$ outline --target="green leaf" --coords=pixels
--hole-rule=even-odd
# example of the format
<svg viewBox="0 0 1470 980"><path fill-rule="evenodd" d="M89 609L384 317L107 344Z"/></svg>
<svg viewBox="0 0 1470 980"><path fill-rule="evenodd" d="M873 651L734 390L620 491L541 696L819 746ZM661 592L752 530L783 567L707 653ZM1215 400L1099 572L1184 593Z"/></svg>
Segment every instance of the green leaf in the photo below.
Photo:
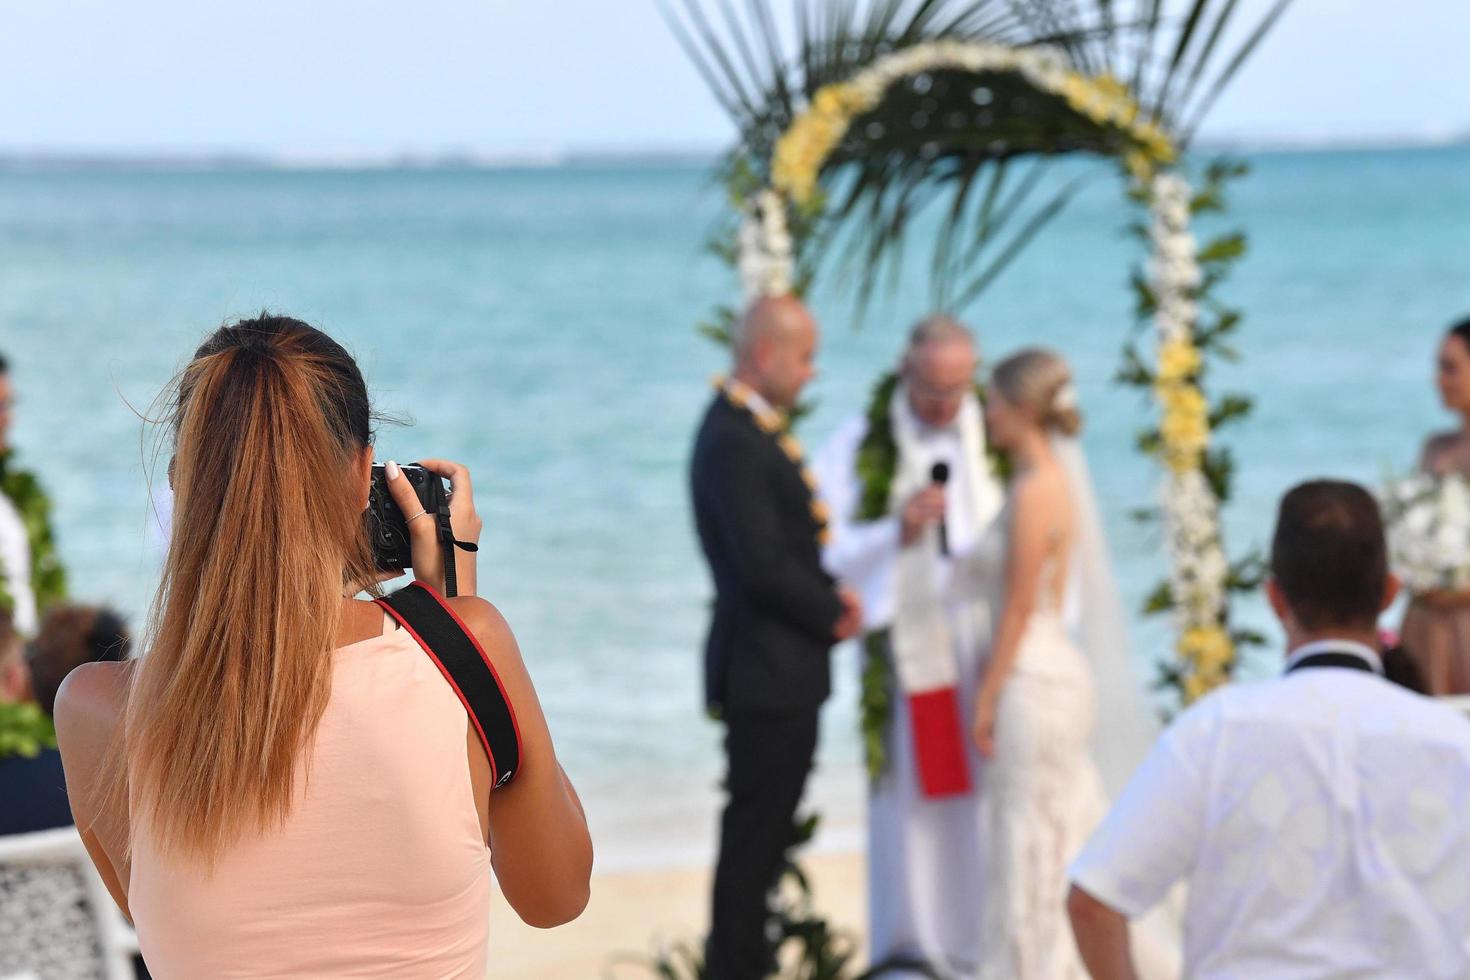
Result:
<svg viewBox="0 0 1470 980"><path fill-rule="evenodd" d="M1218 348L1222 339L1236 331L1242 320L1241 312L1234 309L1222 309L1216 316L1214 322L1197 330L1195 336L1195 344L1203 350Z"/></svg>
<svg viewBox="0 0 1470 980"><path fill-rule="evenodd" d="M1231 592L1248 593L1258 590L1264 582L1269 571L1265 558L1261 554L1253 552L1231 565L1226 578L1226 588Z"/></svg>
<svg viewBox="0 0 1470 980"><path fill-rule="evenodd" d="M32 565L31 584L38 610L42 612L67 597L67 576L59 555L51 522L51 503L35 474L15 466L14 449L0 450L0 493L7 497L18 513L27 535Z"/></svg>
<svg viewBox="0 0 1470 980"><path fill-rule="evenodd" d="M1240 395L1225 395L1210 413L1209 423L1212 430L1217 430L1224 426L1247 417L1252 410L1253 402L1251 398Z"/></svg>
<svg viewBox="0 0 1470 980"><path fill-rule="evenodd" d="M1232 453L1227 448L1216 446L1205 452L1201 467L1202 473L1217 499L1223 502L1229 499L1235 465Z"/></svg>
<svg viewBox="0 0 1470 980"><path fill-rule="evenodd" d="M1190 206L1191 213L1196 216L1212 213L1222 213L1226 210L1223 194L1216 187L1206 187L1200 191L1191 199Z"/></svg>
<svg viewBox="0 0 1470 980"><path fill-rule="evenodd" d="M1143 359L1135 345L1129 344L1124 350L1122 362L1113 379L1118 383L1138 387L1152 387L1156 378L1155 373Z"/></svg>
<svg viewBox="0 0 1470 980"><path fill-rule="evenodd" d="M55 727L51 720L35 702L0 702L0 760L15 756L34 758L45 749L56 749L57 743Z"/></svg>
<svg viewBox="0 0 1470 980"><path fill-rule="evenodd" d="M737 267L739 260L739 245L733 235L719 235L708 240L706 244L706 251L731 268Z"/></svg>
<svg viewBox="0 0 1470 980"><path fill-rule="evenodd" d="M1250 163L1244 159L1222 156L1212 160L1206 167L1206 181L1217 188L1230 181L1242 178L1250 172Z"/></svg>
<svg viewBox="0 0 1470 980"><path fill-rule="evenodd" d="M1270 641L1266 635L1258 631L1249 629L1237 629L1231 631L1231 637L1237 648L1241 649L1254 647L1259 648L1268 646Z"/></svg>
<svg viewBox="0 0 1470 980"><path fill-rule="evenodd" d="M1173 595L1168 582L1160 583L1160 584L1148 594L1142 608L1143 616L1155 615L1173 610L1175 606Z"/></svg>
<svg viewBox="0 0 1470 980"><path fill-rule="evenodd" d="M1246 237L1238 232L1224 235L1209 242L1199 252L1197 257L1201 266L1231 262L1243 256L1246 250Z"/></svg>
<svg viewBox="0 0 1470 980"><path fill-rule="evenodd" d="M732 346L738 314L733 307L722 305L717 307L710 318L702 321L696 325L697 332L702 336L727 349Z"/></svg>

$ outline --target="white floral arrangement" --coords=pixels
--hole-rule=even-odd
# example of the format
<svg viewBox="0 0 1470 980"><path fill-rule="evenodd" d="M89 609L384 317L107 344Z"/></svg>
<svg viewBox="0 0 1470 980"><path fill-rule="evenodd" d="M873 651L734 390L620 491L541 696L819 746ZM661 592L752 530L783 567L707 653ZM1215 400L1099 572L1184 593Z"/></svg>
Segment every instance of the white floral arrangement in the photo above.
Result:
<svg viewBox="0 0 1470 980"><path fill-rule="evenodd" d="M787 225L785 204L774 190L766 189L753 196L746 206L739 234L738 270L747 302L767 296L787 295L792 289L794 267L792 238Z"/></svg>
<svg viewBox="0 0 1470 980"><path fill-rule="evenodd" d="M1416 593L1439 591L1470 591L1470 482L1456 473L1442 477L1420 475L1390 482L1379 497L1386 527L1391 567L1408 589Z"/></svg>

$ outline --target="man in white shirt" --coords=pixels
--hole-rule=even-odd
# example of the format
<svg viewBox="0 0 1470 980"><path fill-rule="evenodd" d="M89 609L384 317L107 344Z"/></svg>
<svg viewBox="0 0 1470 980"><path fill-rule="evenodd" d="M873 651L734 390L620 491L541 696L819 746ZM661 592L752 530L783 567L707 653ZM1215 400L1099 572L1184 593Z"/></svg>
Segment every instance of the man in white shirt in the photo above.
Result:
<svg viewBox="0 0 1470 980"><path fill-rule="evenodd" d="M29 539L22 519L15 505L0 488L0 587L13 604L12 613L17 630L25 637L33 635L37 627L37 612L35 596L31 584L31 569L32 559ZM0 464L10 452L8 436L14 402L14 396L7 361L0 354Z"/></svg>
<svg viewBox="0 0 1470 980"><path fill-rule="evenodd" d="M1218 691L1187 710L1169 727L1072 867L1069 909L1082 957L1096 980L1135 977L1125 923L1159 902L1178 880L1189 882L1183 972L1191 978L1470 977L1470 820L1470 720L1383 679L1375 631L1376 618L1395 596L1397 583L1388 572L1381 517L1371 495L1354 484L1324 481L1297 486L1282 501L1273 545L1268 597L1287 634L1290 651L1282 678Z"/></svg>

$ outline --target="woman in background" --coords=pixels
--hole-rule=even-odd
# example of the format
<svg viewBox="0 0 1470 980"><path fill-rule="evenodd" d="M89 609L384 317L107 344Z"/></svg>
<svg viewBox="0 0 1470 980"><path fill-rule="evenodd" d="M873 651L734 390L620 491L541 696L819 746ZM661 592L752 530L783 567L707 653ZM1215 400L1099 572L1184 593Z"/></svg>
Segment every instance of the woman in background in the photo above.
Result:
<svg viewBox="0 0 1470 980"><path fill-rule="evenodd" d="M1404 649L1416 665L1429 695L1470 694L1470 593L1438 591L1413 596L1402 625L1401 638ZM1419 465L1423 473L1441 477L1454 474L1470 479L1470 318L1451 327L1442 340L1437 357L1437 385L1442 403L1460 418L1459 428L1428 437L1421 453Z"/></svg>
<svg viewBox="0 0 1470 980"><path fill-rule="evenodd" d="M491 792L491 765L455 693L406 630L397 630L379 606L352 597L377 577L364 525L373 464L369 401L353 358L325 334L295 319L263 316L215 331L181 375L172 419L173 532L142 660L82 667L68 678L58 698L57 723L76 823L111 893L136 924L147 966L156 977L484 977L492 867L508 901L526 922L546 928L577 917L587 900L592 848L578 799L561 767L514 637L492 604L476 597L473 555L458 555L456 570L464 596L447 601L492 661L519 719L523 755L516 780ZM456 463L425 461L425 467L451 480L454 535L472 543L480 533L469 473ZM443 571L432 520L410 520L415 574L426 583L442 585ZM422 509L405 476L390 462L388 487L407 517Z"/></svg>

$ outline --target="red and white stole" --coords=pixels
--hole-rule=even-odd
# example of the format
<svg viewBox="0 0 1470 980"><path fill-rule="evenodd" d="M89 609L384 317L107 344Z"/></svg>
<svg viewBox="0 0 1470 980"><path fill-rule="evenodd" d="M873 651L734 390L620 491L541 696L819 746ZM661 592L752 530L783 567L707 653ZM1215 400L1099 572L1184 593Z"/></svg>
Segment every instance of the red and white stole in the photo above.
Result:
<svg viewBox="0 0 1470 980"><path fill-rule="evenodd" d="M899 550L894 571L895 607L890 639L898 684L907 702L918 774L924 795L933 798L968 793L972 785L966 748L966 719L962 719L957 658L949 618L955 600L940 593L938 531L931 525L917 541ZM990 472L980 405L974 394L967 396L956 419L962 450L960 459L950 461L952 478L978 529L987 526L1001 508L1001 490ZM905 501L932 482L932 461L923 449L903 385L895 390L889 416L899 459L890 492L890 513L899 513ZM966 601L985 604L988 597L977 594Z"/></svg>

